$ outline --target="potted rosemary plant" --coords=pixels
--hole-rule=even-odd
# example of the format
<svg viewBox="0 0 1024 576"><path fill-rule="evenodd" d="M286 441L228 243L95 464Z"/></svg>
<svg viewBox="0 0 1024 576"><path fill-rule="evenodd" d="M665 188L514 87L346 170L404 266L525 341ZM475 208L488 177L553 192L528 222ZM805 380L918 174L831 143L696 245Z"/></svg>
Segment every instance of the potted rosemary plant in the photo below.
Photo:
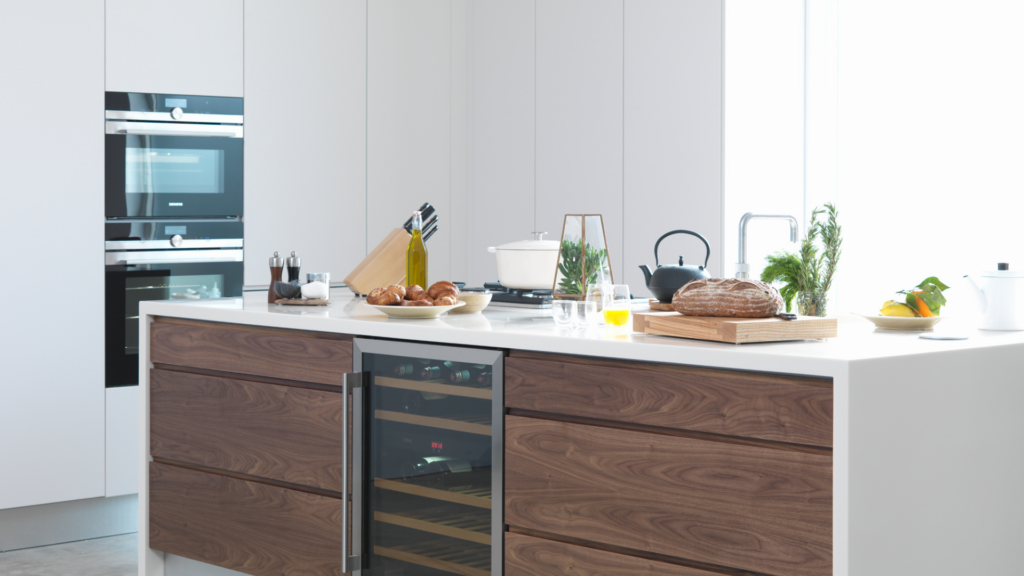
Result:
<svg viewBox="0 0 1024 576"><path fill-rule="evenodd" d="M780 292L786 304L787 313L791 311L793 299L797 299L799 314L807 316L826 316L827 298L841 254L842 230L837 221L837 210L833 204L827 202L824 209L818 208L813 211L810 225L798 253L780 252L766 258L768 265L761 274L761 280L768 283L782 282ZM825 214L824 220L818 219Z"/></svg>

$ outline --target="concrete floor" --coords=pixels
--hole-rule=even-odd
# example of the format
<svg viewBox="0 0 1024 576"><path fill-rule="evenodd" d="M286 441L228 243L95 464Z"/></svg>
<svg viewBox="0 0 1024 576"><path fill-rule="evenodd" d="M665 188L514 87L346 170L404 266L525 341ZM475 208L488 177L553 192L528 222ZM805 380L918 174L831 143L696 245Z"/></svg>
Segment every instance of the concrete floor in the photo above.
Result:
<svg viewBox="0 0 1024 576"><path fill-rule="evenodd" d="M137 576L137 567L138 535L133 533L123 535L13 551L0 553L0 575L5 576Z"/></svg>

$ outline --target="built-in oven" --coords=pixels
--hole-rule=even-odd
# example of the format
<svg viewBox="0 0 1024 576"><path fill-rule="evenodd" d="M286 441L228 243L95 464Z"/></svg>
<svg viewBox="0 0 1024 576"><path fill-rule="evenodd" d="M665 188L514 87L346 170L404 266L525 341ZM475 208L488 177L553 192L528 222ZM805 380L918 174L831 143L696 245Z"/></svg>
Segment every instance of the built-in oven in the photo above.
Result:
<svg viewBox="0 0 1024 576"><path fill-rule="evenodd" d="M106 387L138 385L139 307L141 302L151 300L197 300L206 298L241 297L243 281L243 224L239 221L158 221L107 222L105 248L105 289Z"/></svg>
<svg viewBox="0 0 1024 576"><path fill-rule="evenodd" d="M105 207L107 219L152 218L239 217L243 215L243 98L236 98L136 93L107 92L106 96L105 129Z"/></svg>

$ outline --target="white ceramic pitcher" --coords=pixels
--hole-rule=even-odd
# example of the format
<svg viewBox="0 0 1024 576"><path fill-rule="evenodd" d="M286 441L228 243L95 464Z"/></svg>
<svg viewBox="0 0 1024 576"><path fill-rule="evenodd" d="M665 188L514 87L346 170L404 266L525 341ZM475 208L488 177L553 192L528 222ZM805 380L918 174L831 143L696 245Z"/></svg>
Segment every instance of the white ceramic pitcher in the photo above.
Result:
<svg viewBox="0 0 1024 576"><path fill-rule="evenodd" d="M982 272L981 277L987 279L981 287L969 276L965 277L978 296L983 313L980 329L1009 331L1024 330L1024 272L1010 270L1008 263L999 263L996 271Z"/></svg>

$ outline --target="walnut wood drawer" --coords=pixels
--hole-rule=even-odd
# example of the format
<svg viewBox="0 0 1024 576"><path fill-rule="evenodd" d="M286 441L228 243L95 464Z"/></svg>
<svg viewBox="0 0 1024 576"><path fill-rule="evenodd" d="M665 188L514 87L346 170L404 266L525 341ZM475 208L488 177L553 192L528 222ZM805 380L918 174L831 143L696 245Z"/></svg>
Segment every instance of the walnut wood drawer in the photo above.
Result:
<svg viewBox="0 0 1024 576"><path fill-rule="evenodd" d="M157 364L165 364L210 370L340 386L344 373L352 371L352 339L321 333L276 330L237 325L193 322L183 324L173 319L158 319L151 324L150 343L150 361Z"/></svg>
<svg viewBox="0 0 1024 576"><path fill-rule="evenodd" d="M150 463L150 528L149 547L154 549L257 576L340 575L341 535L341 500L303 492L156 463Z"/></svg>
<svg viewBox="0 0 1024 576"><path fill-rule="evenodd" d="M214 468L337 492L342 490L343 397L342 393L264 383L154 368L150 377L150 450L153 457Z"/></svg>
<svg viewBox="0 0 1024 576"><path fill-rule="evenodd" d="M505 398L507 407L519 409L750 438L827 447L832 447L833 393L832 380L635 362L623 362L514 352L505 362Z"/></svg>
<svg viewBox="0 0 1024 576"><path fill-rule="evenodd" d="M818 454L514 416L506 416L505 481L505 522L510 526L696 562L782 576L818 576L832 574L832 455Z"/></svg>
<svg viewBox="0 0 1024 576"><path fill-rule="evenodd" d="M722 576L721 572L712 572L680 565L602 550L510 532L505 532L505 576L571 576L590 575L613 576Z"/></svg>

